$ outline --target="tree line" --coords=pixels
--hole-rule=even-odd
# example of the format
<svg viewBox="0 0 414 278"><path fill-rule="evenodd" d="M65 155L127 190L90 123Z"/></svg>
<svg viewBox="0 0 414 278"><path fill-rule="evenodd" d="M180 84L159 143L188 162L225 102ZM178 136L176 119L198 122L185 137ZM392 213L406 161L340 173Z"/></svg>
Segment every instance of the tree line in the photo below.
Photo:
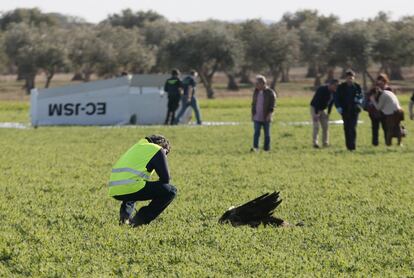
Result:
<svg viewBox="0 0 414 278"><path fill-rule="evenodd" d="M169 72L171 68L180 68L183 72L192 69L197 70L209 98L214 97L213 78L217 72L224 72L228 78L228 89L237 90L240 83L250 83L250 73L259 72L271 76L271 87L275 87L278 82L289 82L289 71L293 66L306 65L308 69L307 77L315 78L315 86L333 77L334 68L339 67L343 69L352 68L362 75L365 88L372 77L367 70L372 64L380 65L379 71L387 73L393 79L404 79L401 68L414 65L414 16L404 17L394 22L382 11L375 18L341 23L336 15L324 16L313 10L303 10L292 13L286 13L279 21L268 24L258 19L235 23L212 20L191 23L171 22L161 15L153 11L134 11L127 9L118 14L109 15L106 19L97 24L88 23L79 18L53 13L44 13L37 9L16 9L11 11L0 13L0 71L4 74L17 74L19 80L24 80L27 93L36 86L35 81L37 75L43 72L46 76L46 82L43 86L48 87L55 74L59 72L70 72L74 74L74 79L89 81L93 73L104 79L116 76L121 72L138 73L150 73Z"/></svg>

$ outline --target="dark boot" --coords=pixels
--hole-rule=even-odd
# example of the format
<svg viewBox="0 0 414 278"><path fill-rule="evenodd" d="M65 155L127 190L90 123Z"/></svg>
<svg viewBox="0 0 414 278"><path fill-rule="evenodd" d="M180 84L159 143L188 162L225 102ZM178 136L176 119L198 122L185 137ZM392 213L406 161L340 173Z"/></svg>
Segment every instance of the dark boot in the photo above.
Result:
<svg viewBox="0 0 414 278"><path fill-rule="evenodd" d="M168 109L167 114L164 125L168 125L170 120L170 115L171 113Z"/></svg>
<svg viewBox="0 0 414 278"><path fill-rule="evenodd" d="M120 215L119 224L121 225L126 224L130 224L133 211L134 211L134 207L135 203L133 202L122 202L120 210Z"/></svg>

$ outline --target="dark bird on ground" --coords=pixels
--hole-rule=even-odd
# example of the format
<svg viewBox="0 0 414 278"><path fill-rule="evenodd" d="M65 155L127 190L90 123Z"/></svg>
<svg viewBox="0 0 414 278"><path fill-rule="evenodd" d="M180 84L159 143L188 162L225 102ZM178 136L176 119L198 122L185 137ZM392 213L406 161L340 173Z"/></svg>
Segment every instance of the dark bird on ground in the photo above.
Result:
<svg viewBox="0 0 414 278"><path fill-rule="evenodd" d="M280 226L284 227L288 226L292 226L287 222L282 219L273 216L273 212L279 205L282 201L279 197L279 192L275 192L271 193L267 193L257 198L242 205L235 207L230 207L222 216L219 220L219 223L223 224L225 223L229 223L234 226L247 225L253 227L257 227L262 224L265 226L269 225L278 227ZM303 223L298 223L297 226L303 226Z"/></svg>

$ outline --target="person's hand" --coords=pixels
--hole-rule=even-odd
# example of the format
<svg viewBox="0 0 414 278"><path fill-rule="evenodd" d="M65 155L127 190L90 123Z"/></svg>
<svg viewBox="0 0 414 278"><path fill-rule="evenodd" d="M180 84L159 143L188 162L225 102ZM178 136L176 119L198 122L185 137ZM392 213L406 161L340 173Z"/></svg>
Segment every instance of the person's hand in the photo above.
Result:
<svg viewBox="0 0 414 278"><path fill-rule="evenodd" d="M265 120L267 121L271 121L272 117L272 113L270 113L267 115Z"/></svg>
<svg viewBox="0 0 414 278"><path fill-rule="evenodd" d="M191 98L188 98L187 100L187 104L190 104L191 102Z"/></svg>
<svg viewBox="0 0 414 278"><path fill-rule="evenodd" d="M362 104L363 99L358 97L355 97L354 100L354 102L358 104Z"/></svg>
<svg viewBox="0 0 414 278"><path fill-rule="evenodd" d="M342 107L337 107L336 109L338 113L342 115L343 111Z"/></svg>

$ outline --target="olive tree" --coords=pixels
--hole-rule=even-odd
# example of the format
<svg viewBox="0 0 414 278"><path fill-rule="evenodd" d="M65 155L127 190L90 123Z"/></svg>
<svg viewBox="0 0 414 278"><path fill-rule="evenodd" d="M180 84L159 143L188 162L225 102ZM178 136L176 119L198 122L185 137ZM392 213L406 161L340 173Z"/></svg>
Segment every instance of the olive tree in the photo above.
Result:
<svg viewBox="0 0 414 278"><path fill-rule="evenodd" d="M121 14L117 14L109 15L107 19L101 23L107 23L113 26L120 26L125 28L144 27L145 23L161 20L166 20L165 17L152 10L146 11L139 11L135 12L130 9L126 9L122 11L121 10Z"/></svg>
<svg viewBox="0 0 414 278"><path fill-rule="evenodd" d="M368 67L370 66L372 58L372 47L374 43L374 38L368 27L366 22L360 21L353 21L342 26L338 31L334 33L330 41L329 49L330 61L332 64L339 65L343 68L351 67L357 71L362 73L364 89L367 89L367 81L366 79L368 71Z"/></svg>
<svg viewBox="0 0 414 278"><path fill-rule="evenodd" d="M265 58L261 57L265 54L262 49L262 44L266 38L267 32L268 27L264 23L259 20L249 20L240 24L240 28L237 33L237 34L243 46L243 60L241 64L241 83L250 83L249 75L251 71L258 72L263 71L266 67Z"/></svg>
<svg viewBox="0 0 414 278"><path fill-rule="evenodd" d="M301 58L300 60L308 65L307 77L315 77L315 87L319 86L321 82L321 78L328 72L331 65L329 65L327 57L328 48L330 39L334 32L339 26L339 22L337 17L332 15L328 16L318 15L318 11L307 10L303 10L292 14L284 14L282 21L286 22L288 28L297 30L299 35L301 45L300 48ZM333 77L328 77L329 79Z"/></svg>
<svg viewBox="0 0 414 278"><path fill-rule="evenodd" d="M76 28L70 31L70 39L69 43L68 57L76 73L80 74L82 80L86 82L90 81L91 75L95 73L103 74L101 72L114 72L116 67L115 56L115 52L113 46L109 43L98 37L96 29L86 28Z"/></svg>
<svg viewBox="0 0 414 278"><path fill-rule="evenodd" d="M39 49L38 48L36 32L35 28L30 27L24 23L20 23L18 24L11 24L5 33L4 38L4 51L11 63L17 68L18 74L18 79L25 79L25 89L28 94L35 85L35 79L38 69L36 63L36 57Z"/></svg>
<svg viewBox="0 0 414 278"><path fill-rule="evenodd" d="M214 76L217 71L226 71L234 67L239 56L241 55L239 46L234 36L228 28L214 22L207 22L199 26L195 26L183 36L178 39L167 44L162 51L167 62L172 67L179 67L184 70L195 69L199 74L201 81L206 89L208 98L214 98L214 91L212 85L212 81Z"/></svg>
<svg viewBox="0 0 414 278"><path fill-rule="evenodd" d="M155 51L146 46L145 39L137 28L127 29L123 27L112 27L107 25L98 29L97 36L100 39L112 48L114 57L108 61L102 62L98 72L102 75L113 75L122 71L125 71L135 73L145 73L150 71L155 64Z"/></svg>
<svg viewBox="0 0 414 278"><path fill-rule="evenodd" d="M41 28L39 37L37 41L37 52L36 63L37 67L45 73L46 79L45 88L48 88L50 84L52 79L57 72L63 70L64 67L67 66L67 48L65 42L66 32L57 28Z"/></svg>
<svg viewBox="0 0 414 278"><path fill-rule="evenodd" d="M42 25L53 26L58 24L58 18L50 14L46 14L42 13L39 9L35 8L31 9L19 8L14 10L6 12L0 16L0 29L5 30L11 25L13 24L26 23L27 25L34 26L38 27Z"/></svg>

